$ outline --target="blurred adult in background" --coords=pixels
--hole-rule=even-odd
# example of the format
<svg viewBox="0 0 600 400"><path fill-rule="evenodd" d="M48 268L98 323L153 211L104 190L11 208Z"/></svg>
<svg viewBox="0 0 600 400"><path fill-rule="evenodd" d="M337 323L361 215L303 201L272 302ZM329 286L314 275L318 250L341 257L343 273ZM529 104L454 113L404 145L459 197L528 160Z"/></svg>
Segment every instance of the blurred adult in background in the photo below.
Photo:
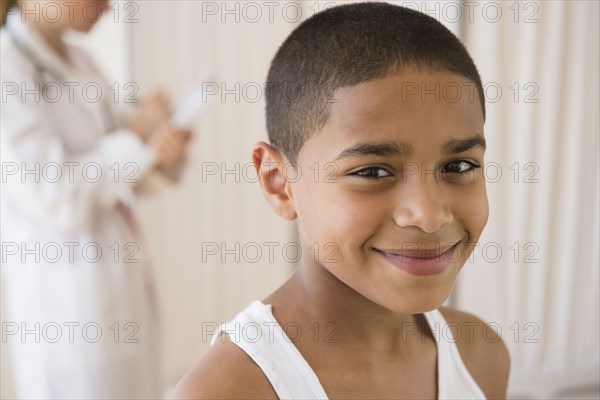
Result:
<svg viewBox="0 0 600 400"><path fill-rule="evenodd" d="M2 85L0 137L3 168L2 206L3 278L6 334L17 393L20 398L64 399L69 398L161 398L157 320L147 253L130 208L148 175L154 171L167 170L182 160L191 132L174 128L169 121L170 113L167 95L157 92L144 101L127 124L119 120L113 91L87 54L67 39L67 31L89 32L99 18L90 18L96 8L98 16L111 7L109 1L87 0L2 1L2 16L0 70Z"/></svg>

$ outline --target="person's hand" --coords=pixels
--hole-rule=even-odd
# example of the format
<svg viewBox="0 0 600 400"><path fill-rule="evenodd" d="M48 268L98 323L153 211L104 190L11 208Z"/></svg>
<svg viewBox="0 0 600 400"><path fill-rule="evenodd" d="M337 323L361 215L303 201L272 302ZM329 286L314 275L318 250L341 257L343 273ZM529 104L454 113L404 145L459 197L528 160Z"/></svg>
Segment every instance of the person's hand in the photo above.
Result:
<svg viewBox="0 0 600 400"><path fill-rule="evenodd" d="M192 131L188 129L177 129L168 121L161 124L148 139L148 143L157 153L155 164L158 168L166 168L175 164L182 159L192 134Z"/></svg>
<svg viewBox="0 0 600 400"><path fill-rule="evenodd" d="M136 111L129 125L129 129L132 131L145 142L151 137L155 129L167 121L170 117L170 106L167 94L164 91L160 90L151 95L147 99L143 100L140 106Z"/></svg>

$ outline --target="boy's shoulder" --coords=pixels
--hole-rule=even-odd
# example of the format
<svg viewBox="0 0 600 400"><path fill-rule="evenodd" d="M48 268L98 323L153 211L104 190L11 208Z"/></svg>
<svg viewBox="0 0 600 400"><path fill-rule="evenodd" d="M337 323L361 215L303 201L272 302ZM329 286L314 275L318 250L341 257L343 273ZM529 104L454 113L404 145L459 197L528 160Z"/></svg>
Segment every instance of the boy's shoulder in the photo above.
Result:
<svg viewBox="0 0 600 400"><path fill-rule="evenodd" d="M258 365L241 349L230 340L228 335L223 334L223 341L218 340L188 373L184 376L171 395L171 399L274 399L278 398L270 383Z"/></svg>
<svg viewBox="0 0 600 400"><path fill-rule="evenodd" d="M218 340L178 384L171 397L175 399L237 399L246 398L277 399L277 395L260 367L242 350L230 340L228 335L223 334L223 340ZM456 344L460 355L467 369L481 388L488 399L505 398L510 362L508 351L501 338L491 326L471 314L448 307L440 307L440 311L447 323L451 326L456 338Z"/></svg>
<svg viewBox="0 0 600 400"><path fill-rule="evenodd" d="M451 330L455 336L456 344L460 355L467 369L483 391L487 399L505 398L510 368L510 358L508 350L501 337L492 326L473 315L450 307L440 307L439 310L448 324L453 327Z"/></svg>

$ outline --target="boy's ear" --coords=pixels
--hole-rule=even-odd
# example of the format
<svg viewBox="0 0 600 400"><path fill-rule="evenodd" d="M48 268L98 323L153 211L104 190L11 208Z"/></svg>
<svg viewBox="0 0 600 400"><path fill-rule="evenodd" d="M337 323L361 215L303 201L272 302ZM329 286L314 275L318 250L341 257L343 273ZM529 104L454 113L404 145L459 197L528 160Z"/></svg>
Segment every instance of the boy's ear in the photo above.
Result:
<svg viewBox="0 0 600 400"><path fill-rule="evenodd" d="M255 145L252 155L253 163L257 173L262 189L264 195L271 207L278 215L287 220L293 220L297 217L291 197L291 185L285 178L284 172L287 168L291 168L287 159L280 151L265 142L260 142Z"/></svg>

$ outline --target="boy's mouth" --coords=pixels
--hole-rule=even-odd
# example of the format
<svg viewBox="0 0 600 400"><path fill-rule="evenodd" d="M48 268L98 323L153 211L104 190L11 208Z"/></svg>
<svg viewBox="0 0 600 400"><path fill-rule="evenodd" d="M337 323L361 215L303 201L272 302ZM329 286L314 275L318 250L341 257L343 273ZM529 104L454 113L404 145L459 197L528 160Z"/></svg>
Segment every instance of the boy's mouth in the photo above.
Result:
<svg viewBox="0 0 600 400"><path fill-rule="evenodd" d="M446 270L451 263L457 260L461 256L456 254L458 245L461 241L443 244L438 243L433 245L412 243L403 244L402 248L398 249L384 249L372 248L375 252L380 254L390 263L408 273L414 275L431 275L438 274Z"/></svg>

